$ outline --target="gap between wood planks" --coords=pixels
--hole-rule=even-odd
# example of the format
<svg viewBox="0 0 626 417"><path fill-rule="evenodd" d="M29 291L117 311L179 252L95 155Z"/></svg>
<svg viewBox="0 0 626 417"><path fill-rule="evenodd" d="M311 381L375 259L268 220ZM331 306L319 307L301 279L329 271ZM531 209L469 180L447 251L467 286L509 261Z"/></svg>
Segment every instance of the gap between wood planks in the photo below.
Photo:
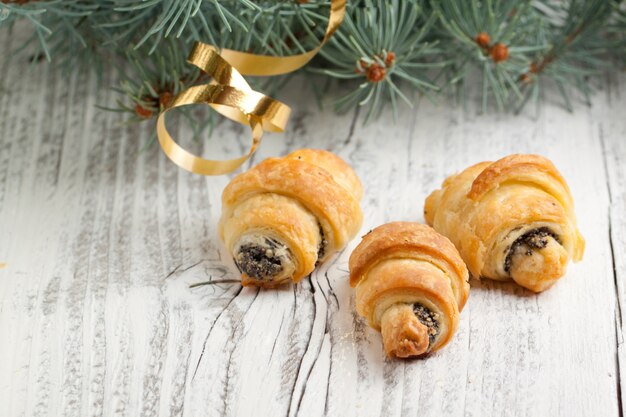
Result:
<svg viewBox="0 0 626 417"><path fill-rule="evenodd" d="M607 147L603 128L600 124L598 134L602 150L605 179L609 203L607 211L608 223L608 240L609 242L615 295L616 299L615 318L616 343L615 360L616 384L616 393L618 404L619 415L623 416L623 404L621 378L621 364L619 350L623 340L622 326L623 322L620 292L620 284L616 262L613 223L613 196L611 184L611 177L609 168Z"/></svg>

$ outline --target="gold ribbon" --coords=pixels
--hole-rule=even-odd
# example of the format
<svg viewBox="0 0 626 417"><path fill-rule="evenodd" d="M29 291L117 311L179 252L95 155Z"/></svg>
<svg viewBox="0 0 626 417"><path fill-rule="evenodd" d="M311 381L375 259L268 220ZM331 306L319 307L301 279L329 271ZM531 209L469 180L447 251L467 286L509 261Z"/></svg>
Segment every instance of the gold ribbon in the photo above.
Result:
<svg viewBox="0 0 626 417"><path fill-rule="evenodd" d="M331 0L329 19L324 37L319 45L315 48L307 52L301 54L284 57L252 54L228 49L223 49L220 54L243 75L258 76L271 76L289 73L297 70L305 65L320 51L323 46L340 26L345 14L346 0Z"/></svg>
<svg viewBox="0 0 626 417"><path fill-rule="evenodd" d="M340 25L345 14L346 0L331 0L330 16L324 37L317 47L305 53L285 57L261 55L223 49L220 56L215 47L199 42L195 44L188 58L188 62L197 66L214 80L209 84L193 86L177 95L157 117L157 136L164 153L177 165L191 172L204 175L219 175L231 172L238 168L255 152L265 131L276 132L284 131L291 109L282 103L251 89L242 75L269 76L289 73L302 67L315 56ZM241 157L229 160L210 160L199 157L181 147L168 132L165 123L165 113L174 108L194 104L208 104L219 113L239 123L250 126L252 133L252 144L247 154Z"/></svg>

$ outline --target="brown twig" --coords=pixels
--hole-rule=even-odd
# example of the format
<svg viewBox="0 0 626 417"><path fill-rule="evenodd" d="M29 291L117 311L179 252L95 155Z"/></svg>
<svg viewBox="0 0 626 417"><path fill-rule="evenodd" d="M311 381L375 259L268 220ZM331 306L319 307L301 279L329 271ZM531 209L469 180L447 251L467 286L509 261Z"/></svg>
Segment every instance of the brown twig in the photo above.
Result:
<svg viewBox="0 0 626 417"><path fill-rule="evenodd" d="M547 54L536 60L531 63L527 72L521 74L519 78L520 82L532 83L533 79L532 75L537 75L544 71L546 67L558 58L557 47L553 46ZM584 23L570 34L566 36L564 40L559 46L567 47L569 45L578 37L585 27Z"/></svg>

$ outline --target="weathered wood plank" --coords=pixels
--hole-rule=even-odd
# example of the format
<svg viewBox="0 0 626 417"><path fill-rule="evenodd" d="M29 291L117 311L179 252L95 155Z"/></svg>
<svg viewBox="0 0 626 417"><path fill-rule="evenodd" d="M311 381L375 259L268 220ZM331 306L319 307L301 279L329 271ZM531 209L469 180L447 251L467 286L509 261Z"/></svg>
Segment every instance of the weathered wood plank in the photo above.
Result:
<svg viewBox="0 0 626 417"><path fill-rule="evenodd" d="M354 313L354 293L347 283L347 259L357 240L301 284L272 292L240 287L233 265L217 240L216 223L220 213L220 193L230 177L204 178L181 171L167 160L156 146L144 146L151 140L149 125L122 126L115 114L98 111L93 104L113 104L114 93L98 87L94 76L79 73L71 77L43 65L24 72L24 65L2 64L5 84L0 103L0 261L9 263L0 273L0 356L8 359L0 362L0 415L89 416L324 415L449 415L453 416L620 415L620 368L624 363L622 306L626 300L624 285L626 237L625 122L621 114L626 105L623 75L615 75L594 99L594 108L579 107L572 115L547 102L537 115L477 115L446 105L419 104L418 109L402 109L395 125L389 112L376 122L363 127L359 112L343 115L319 111L298 80L281 97L295 108L290 130L283 135L270 135L251 163L304 146L332 149L354 166L365 185L363 232L389 220L422 220L423 198L449 174L479 160L494 159L513 152L536 152L550 157L569 180L587 247L584 263L570 267L568 276L547 293L535 296L510 284L474 281L458 334L447 348L425 360L404 362L385 359L379 336ZM184 143L194 151L236 156L248 142L246 129L224 121L211 141ZM191 131L181 125L180 136L187 137Z"/></svg>
<svg viewBox="0 0 626 417"><path fill-rule="evenodd" d="M619 379L617 389L620 396L620 409L623 413L623 404L626 397L626 374L624 370L626 366L626 352L624 344L624 309L626 309L626 237L626 124L623 119L625 82L624 77L612 75L608 77L605 87L607 92L605 105L596 112L598 135L601 141L605 165L605 172L610 203L608 218L609 224L610 254L613 264L613 269L617 298L617 304L615 314L617 345L617 361L615 373Z"/></svg>

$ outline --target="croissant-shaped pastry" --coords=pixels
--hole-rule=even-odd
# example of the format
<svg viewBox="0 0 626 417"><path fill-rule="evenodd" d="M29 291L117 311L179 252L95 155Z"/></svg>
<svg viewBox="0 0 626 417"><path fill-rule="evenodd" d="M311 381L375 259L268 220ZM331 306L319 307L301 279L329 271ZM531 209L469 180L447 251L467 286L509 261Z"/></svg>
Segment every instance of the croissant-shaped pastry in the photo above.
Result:
<svg viewBox="0 0 626 417"><path fill-rule="evenodd" d="M291 280L297 282L312 272L316 265L344 247L358 232L362 223L362 214L359 204L362 194L362 186L354 171L339 157L329 152L321 150L303 149L281 158L266 159L251 169L233 178L224 191L222 197L222 214L219 226L220 236L242 274L242 284L266 287L274 287Z"/></svg>
<svg viewBox="0 0 626 417"><path fill-rule="evenodd" d="M520 285L536 292L540 292L548 288L564 275L569 258L578 261L582 259L585 243L577 228L572 197L565 181L552 163L546 158L536 155L516 155L508 156L497 161L480 163L446 179L441 189L433 192L426 200L424 212L426 221L455 244L473 276L501 280L512 279Z"/></svg>
<svg viewBox="0 0 626 417"><path fill-rule="evenodd" d="M385 351L389 356L402 358L420 356L439 349L449 341L458 326L459 314L467 299L469 291L469 273L458 252L452 243L429 226L406 222L393 222L378 227L367 234L353 252L349 260L350 284L356 288L356 308L358 313L368 320L370 326L381 332Z"/></svg>

